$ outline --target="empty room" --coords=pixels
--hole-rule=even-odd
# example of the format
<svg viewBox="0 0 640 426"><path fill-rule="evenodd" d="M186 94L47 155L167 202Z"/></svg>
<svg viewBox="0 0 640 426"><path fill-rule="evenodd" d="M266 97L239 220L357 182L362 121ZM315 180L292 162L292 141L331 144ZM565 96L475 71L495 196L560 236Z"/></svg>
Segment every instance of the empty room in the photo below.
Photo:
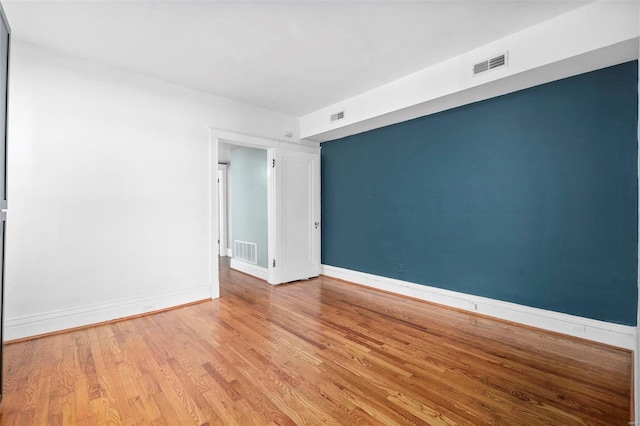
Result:
<svg viewBox="0 0 640 426"><path fill-rule="evenodd" d="M10 425L626 425L637 424L640 388L638 317L638 176L640 9L638 1L4 1L0 25L1 174L0 423Z"/></svg>

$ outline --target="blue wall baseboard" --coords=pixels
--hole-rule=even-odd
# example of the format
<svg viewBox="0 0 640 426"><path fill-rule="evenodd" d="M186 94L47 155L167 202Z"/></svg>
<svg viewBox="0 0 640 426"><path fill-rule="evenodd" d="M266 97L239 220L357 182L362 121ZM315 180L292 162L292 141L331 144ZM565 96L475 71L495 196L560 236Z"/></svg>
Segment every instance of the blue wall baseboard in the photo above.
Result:
<svg viewBox="0 0 640 426"><path fill-rule="evenodd" d="M322 263L328 265L552 311L626 325L636 325L638 249L637 99L638 63L634 61L322 144Z"/></svg>

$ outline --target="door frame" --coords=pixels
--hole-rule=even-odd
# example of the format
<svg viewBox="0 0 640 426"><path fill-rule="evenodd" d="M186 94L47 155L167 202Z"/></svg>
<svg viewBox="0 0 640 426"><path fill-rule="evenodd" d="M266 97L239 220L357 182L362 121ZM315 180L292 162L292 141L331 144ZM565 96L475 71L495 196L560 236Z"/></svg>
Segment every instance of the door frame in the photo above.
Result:
<svg viewBox="0 0 640 426"><path fill-rule="evenodd" d="M218 164L217 176L218 182L217 189L218 187L218 210L219 214L218 227L218 255L227 257L228 253L228 198L227 179L228 171L227 173L228 168L226 164Z"/></svg>
<svg viewBox="0 0 640 426"><path fill-rule="evenodd" d="M219 283L219 268L216 254L218 250L217 238L218 216L219 207L218 202L217 168L218 164L218 143L223 142L235 145L266 150L268 165L267 193L268 203L268 228L267 232L268 248L268 265L267 283L276 284L274 268L271 259L275 259L276 249L281 238L277 233L277 226L275 213L276 203L275 197L276 193L276 187L275 174L270 166L275 161L278 150L282 148L320 154L320 143L305 140L295 141L278 140L221 129L209 126L210 136L210 188L209 192L210 206L210 272L211 294L212 299L218 298L220 294Z"/></svg>

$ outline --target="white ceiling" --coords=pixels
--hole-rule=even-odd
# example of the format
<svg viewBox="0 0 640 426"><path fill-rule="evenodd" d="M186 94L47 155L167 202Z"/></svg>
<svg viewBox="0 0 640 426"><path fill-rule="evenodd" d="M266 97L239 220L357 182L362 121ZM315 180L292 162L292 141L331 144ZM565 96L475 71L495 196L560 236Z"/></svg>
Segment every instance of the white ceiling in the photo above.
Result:
<svg viewBox="0 0 640 426"><path fill-rule="evenodd" d="M365 1L344 2L340 1L289 2L139 1L32 2L4 0L3 4L15 37L84 58L91 59L194 89L297 116L301 116L373 88L581 6L588 2L558 1L435 1L431 2Z"/></svg>

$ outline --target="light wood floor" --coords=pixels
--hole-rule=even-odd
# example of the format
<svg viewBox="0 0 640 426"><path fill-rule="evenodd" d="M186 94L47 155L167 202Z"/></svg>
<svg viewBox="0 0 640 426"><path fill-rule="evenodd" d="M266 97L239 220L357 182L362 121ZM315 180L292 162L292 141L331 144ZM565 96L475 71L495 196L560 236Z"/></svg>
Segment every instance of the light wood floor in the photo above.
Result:
<svg viewBox="0 0 640 426"><path fill-rule="evenodd" d="M631 353L550 334L363 288L324 277L294 284L273 287L245 275L222 268L222 298L166 312L8 345L6 349L4 396L1 417L2 425L100 425L105 424L200 425L383 424L486 425L570 425L577 424L626 425L630 418Z"/></svg>

